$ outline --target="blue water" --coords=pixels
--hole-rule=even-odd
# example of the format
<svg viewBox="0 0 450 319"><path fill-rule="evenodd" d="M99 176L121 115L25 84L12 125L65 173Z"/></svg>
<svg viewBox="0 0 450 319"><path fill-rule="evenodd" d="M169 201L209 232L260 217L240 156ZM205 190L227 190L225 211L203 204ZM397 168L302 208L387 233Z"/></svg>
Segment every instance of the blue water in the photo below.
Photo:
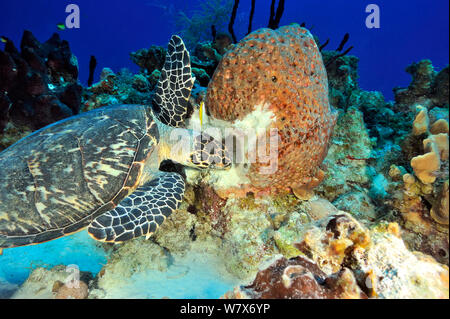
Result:
<svg viewBox="0 0 450 319"><path fill-rule="evenodd" d="M2 282L17 285L23 283L27 278L31 270L40 267L50 268L57 265L77 265L81 271L88 271L96 275L107 261L107 252L94 240L90 238L86 231L82 231L72 235L38 245L19 247L12 249L4 249L3 255L0 256L0 290Z"/></svg>
<svg viewBox="0 0 450 319"><path fill-rule="evenodd" d="M392 99L392 88L396 86L408 86L410 79L409 75L403 71L410 63L426 58L430 59L439 70L449 63L449 2L445 0L379 0L375 1L347 0L286 0L285 12L280 24L305 22L323 42L330 37L330 43L326 49L335 49L347 31L351 36L347 46L354 45L352 53L360 58L360 86L366 90L380 90L387 98ZM73 52L78 58L80 69L80 81L87 83L89 58L93 55L97 56L98 66L96 72L96 80L102 67L111 67L115 72L125 67L137 72L136 67L129 58L129 53L152 44L165 45L172 34L177 31L174 25L174 18L179 10L187 12L197 9L199 3L207 0L176 0L172 1L156 0L96 0L58 1L54 0L0 1L0 34L8 37L19 44L24 29L30 29L41 42L47 40L53 32L59 32L63 38L69 41ZM56 24L66 20L65 8L70 2L79 5L81 13L80 28L57 31ZM254 29L267 26L270 4L270 0L257 0L254 21ZM371 3L375 3L380 7L381 21L380 29L367 29L365 25L366 16L365 7ZM247 27L247 18L250 8L251 0L240 0L236 29L238 38L242 37Z"/></svg>

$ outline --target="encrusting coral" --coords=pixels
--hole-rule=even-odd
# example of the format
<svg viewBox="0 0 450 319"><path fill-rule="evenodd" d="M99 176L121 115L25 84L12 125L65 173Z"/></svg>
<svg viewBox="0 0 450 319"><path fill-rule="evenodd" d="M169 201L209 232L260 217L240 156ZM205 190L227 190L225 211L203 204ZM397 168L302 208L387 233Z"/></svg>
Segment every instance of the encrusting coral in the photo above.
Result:
<svg viewBox="0 0 450 319"><path fill-rule="evenodd" d="M264 112L271 115L273 121L266 128L277 128L280 140L278 147L278 169L275 174L262 174L260 168L266 166L259 159L250 166L247 176L256 192L265 190L285 192L292 190L300 197L307 198L311 196L311 190L320 183L324 176L320 166L327 152L329 139L337 117L328 101L328 86L326 74L321 55L313 38L309 31L294 24L274 30L261 29L250 34L224 55L209 85L206 99L207 109L214 118L231 122L241 120L259 108Z"/></svg>

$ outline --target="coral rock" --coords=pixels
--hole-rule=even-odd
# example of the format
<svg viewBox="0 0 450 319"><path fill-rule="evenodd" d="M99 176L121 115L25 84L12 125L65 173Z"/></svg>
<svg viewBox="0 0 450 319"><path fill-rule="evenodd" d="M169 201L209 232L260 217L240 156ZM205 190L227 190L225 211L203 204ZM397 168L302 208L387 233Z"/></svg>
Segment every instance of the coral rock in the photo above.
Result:
<svg viewBox="0 0 450 319"><path fill-rule="evenodd" d="M56 299L85 299L87 298L89 293L87 284L81 281L77 283L79 284L73 287L69 285L65 284L60 287L56 288L54 292L56 293L55 298Z"/></svg>
<svg viewBox="0 0 450 319"><path fill-rule="evenodd" d="M430 211L430 214L433 219L437 222L441 224L448 225L449 223L449 180L446 180L443 184L440 192L438 197L439 199L435 205L434 205Z"/></svg>
<svg viewBox="0 0 450 319"><path fill-rule="evenodd" d="M368 230L347 213L340 211L321 222L319 227L313 227L305 234L304 241L295 245L300 249L312 257L312 258L324 272L330 275L340 270L345 259L350 254L357 249L369 247L371 241Z"/></svg>
<svg viewBox="0 0 450 319"><path fill-rule="evenodd" d="M379 298L395 298L399 299L408 298L449 298L449 272L447 266L437 263L432 257L416 252L409 251L400 237L380 229L371 232L372 245L369 249L354 251L353 256L354 269L355 276L361 279L361 285L365 285L368 289L373 291L373 294Z"/></svg>
<svg viewBox="0 0 450 319"><path fill-rule="evenodd" d="M80 271L79 278L73 277L71 276L74 274L73 270L69 271L66 265L57 265L50 269L39 267L33 270L27 279L15 293L12 297L14 299L50 299L54 298L61 299L84 299L88 297L88 284L93 278L91 273L89 272Z"/></svg>
<svg viewBox="0 0 450 319"><path fill-rule="evenodd" d="M135 52L130 53L131 60L141 68L141 72L145 73L150 74L156 69L161 70L164 63L166 53L166 49L164 47L152 45L149 49L141 49Z"/></svg>
<svg viewBox="0 0 450 319"><path fill-rule="evenodd" d="M229 293L226 297L231 298L274 299L333 299L342 298L349 299L368 298L358 286L352 272L347 269L344 269L338 273L328 276L312 261L305 257L298 257L289 259L283 258L277 260L267 268L259 272L251 285L239 287L233 293Z"/></svg>
<svg viewBox="0 0 450 319"><path fill-rule="evenodd" d="M7 40L4 51L0 51L0 96L0 113L2 119L0 123L0 135L9 121L16 126L23 126L32 131L67 117L78 114L81 102L82 86L77 82L78 72L78 64L76 58L71 52L68 42L59 38L58 34L54 34L47 42L41 43L34 37L30 31L24 31L21 43L21 53L16 49L11 41Z"/></svg>
<svg viewBox="0 0 450 319"><path fill-rule="evenodd" d="M370 178L367 173L369 169L369 165L372 155L372 146L368 131L365 125L362 112L353 107L349 107L345 113L340 114L335 128L333 134L328 153L323 163L329 172L331 172L317 189L316 192L332 202L336 200L341 196L355 191L355 184L359 187L365 187L370 184Z"/></svg>
<svg viewBox="0 0 450 319"><path fill-rule="evenodd" d="M412 80L410 84L407 88L394 88L396 110L404 110L408 109L410 105L420 103L427 107L434 106L444 106L448 108L449 102L449 66L446 67L438 73L435 70L430 60L422 60L407 66L406 71L412 76Z"/></svg>
<svg viewBox="0 0 450 319"><path fill-rule="evenodd" d="M230 121L241 120L256 110L258 105L268 106L268 111L274 120L269 126L278 130L280 140L278 148L278 169L275 174L262 174L259 169L266 165L259 162L252 163L248 173L252 186L258 190L267 189L285 191L292 189L302 196L308 197L312 188L318 185L324 176L319 167L328 151L328 144L337 116L329 104L327 78L321 55L313 38L309 31L294 24L277 30L261 29L250 34L224 55L208 87L207 106L212 116L219 119Z"/></svg>

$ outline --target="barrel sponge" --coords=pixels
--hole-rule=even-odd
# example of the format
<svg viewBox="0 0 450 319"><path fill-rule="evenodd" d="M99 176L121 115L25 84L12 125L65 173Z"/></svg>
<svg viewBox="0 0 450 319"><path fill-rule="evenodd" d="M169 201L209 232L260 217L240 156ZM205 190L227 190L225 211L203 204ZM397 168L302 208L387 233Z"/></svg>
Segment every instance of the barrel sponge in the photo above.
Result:
<svg viewBox="0 0 450 319"><path fill-rule="evenodd" d="M278 191L294 190L296 194L308 196L312 188L318 185L324 177L324 172L319 168L328 150L328 143L337 119L337 112L329 105L327 75L320 52L310 32L295 23L275 30L267 29L260 29L248 35L223 56L208 87L206 100L209 113L216 119L231 121L241 120L261 105L268 105L268 110L274 114L269 128L277 128L279 137L278 152L278 168L275 174L260 174L260 167L264 166L260 162L252 163L247 174L253 188L261 190L268 189Z"/></svg>

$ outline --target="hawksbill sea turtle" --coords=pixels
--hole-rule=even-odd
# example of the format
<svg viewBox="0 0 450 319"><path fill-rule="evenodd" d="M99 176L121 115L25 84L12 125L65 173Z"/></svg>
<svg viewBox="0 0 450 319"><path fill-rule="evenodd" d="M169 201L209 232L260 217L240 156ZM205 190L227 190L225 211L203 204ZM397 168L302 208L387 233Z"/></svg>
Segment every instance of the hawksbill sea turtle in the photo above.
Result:
<svg viewBox="0 0 450 319"><path fill-rule="evenodd" d="M151 106L139 105L119 105L100 108L68 118L38 130L0 153L0 249L41 243L79 231L87 227L88 232L94 239L105 242L119 243L141 236L150 236L181 203L185 188L184 176L176 172L167 172L159 169L162 162L168 159L183 165L200 168L226 168L232 164L223 143L205 134L182 128L190 109L189 98L195 79L191 75L190 57L181 38L175 35L169 41L166 58ZM171 135L174 129L181 130L188 136L192 147L189 152L170 152L175 143Z"/></svg>

